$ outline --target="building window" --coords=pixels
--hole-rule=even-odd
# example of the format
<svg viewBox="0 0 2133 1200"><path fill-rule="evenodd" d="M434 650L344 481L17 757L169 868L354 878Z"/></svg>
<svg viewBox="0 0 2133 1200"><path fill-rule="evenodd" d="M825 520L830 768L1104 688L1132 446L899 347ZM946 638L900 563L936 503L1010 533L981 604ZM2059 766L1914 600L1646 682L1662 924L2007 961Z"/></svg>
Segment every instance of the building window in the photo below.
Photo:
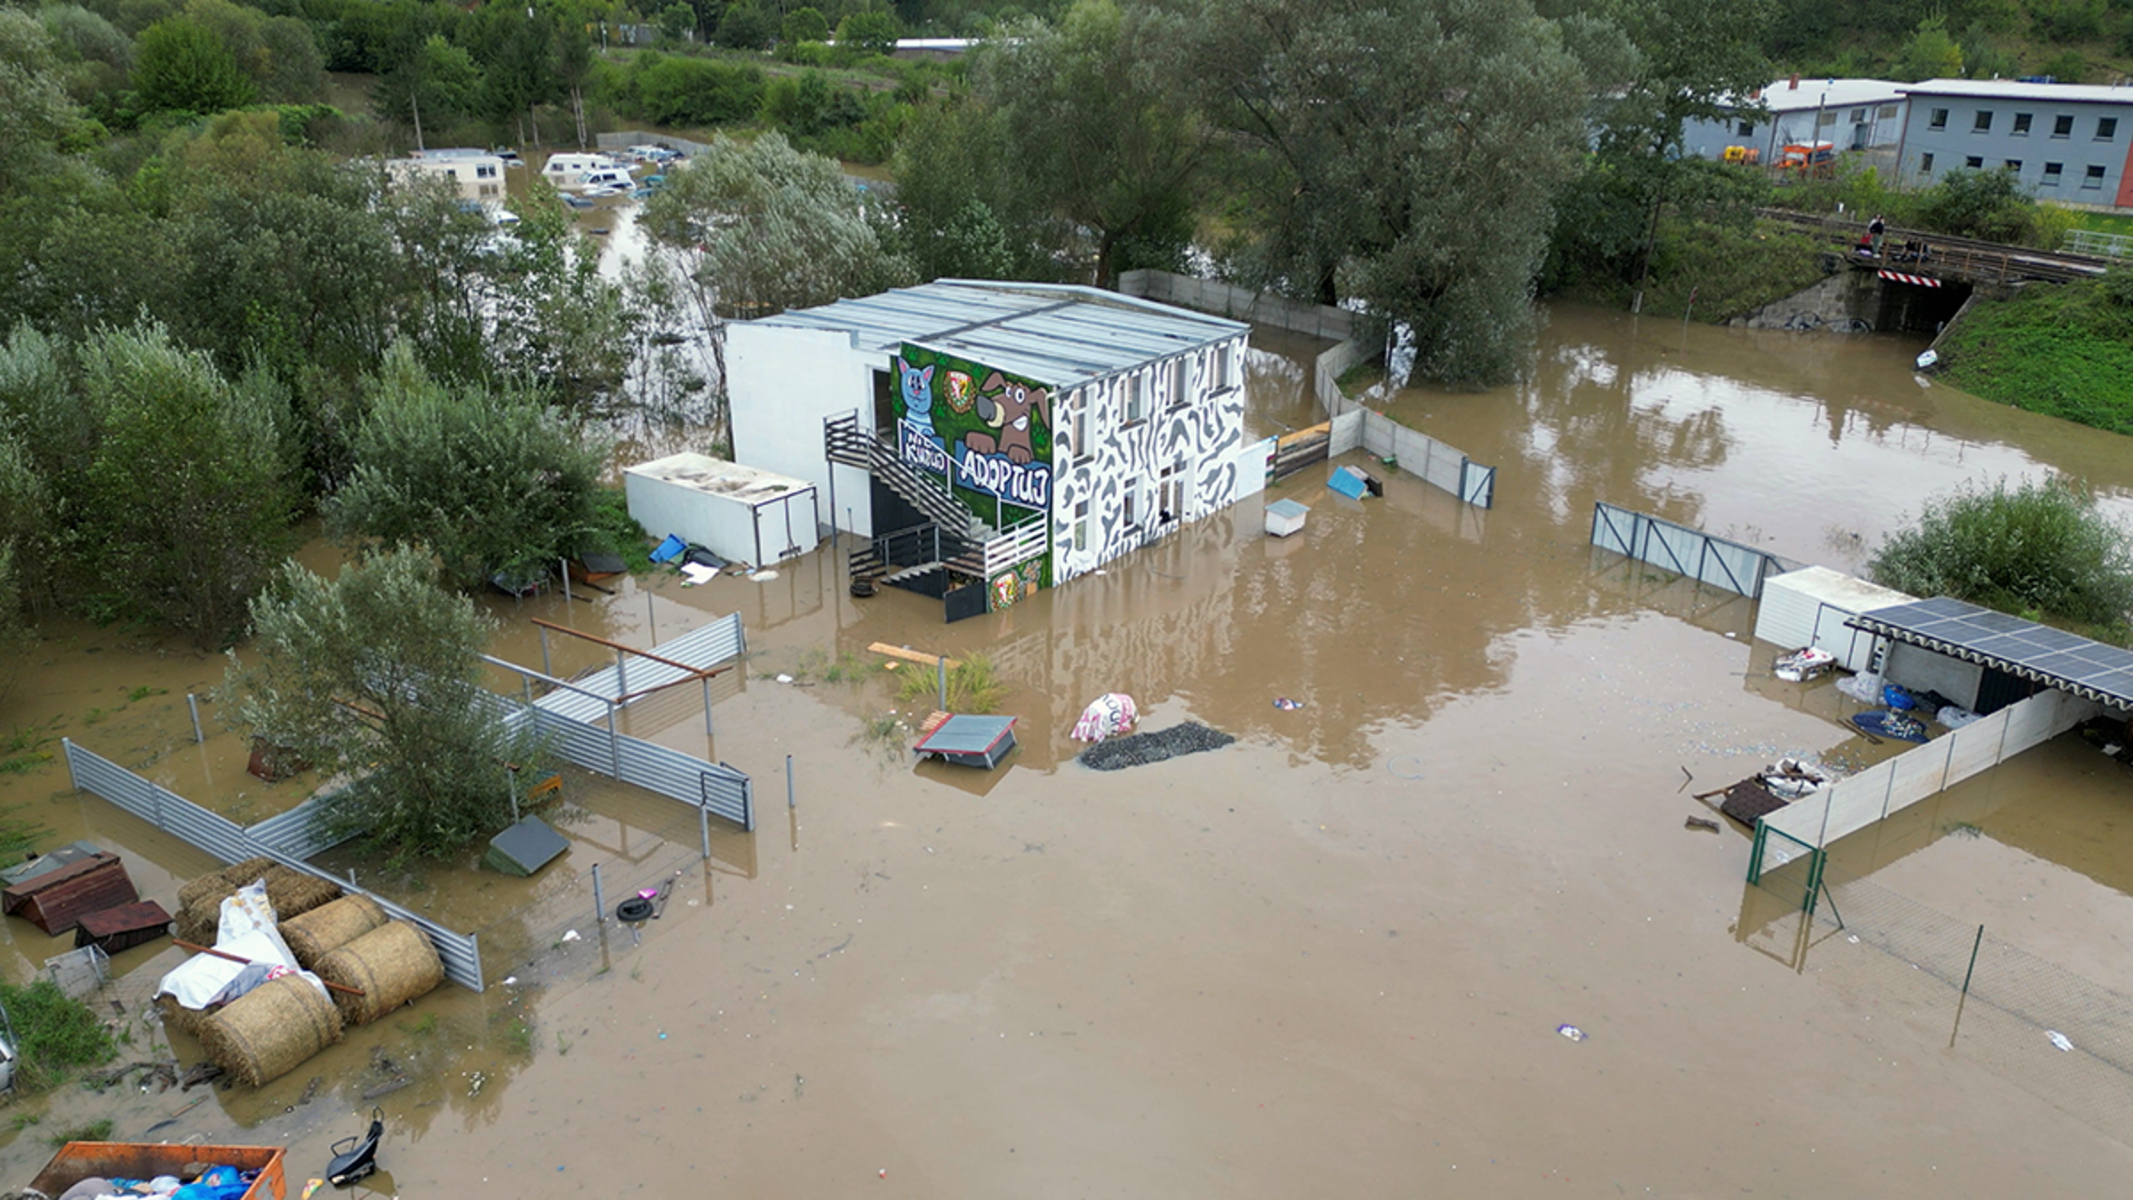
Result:
<svg viewBox="0 0 2133 1200"><path fill-rule="evenodd" d="M2022 160L2016 159L2008 159L2003 162L2003 169L2010 172L2017 173L2021 171L2023 164Z"/></svg>
<svg viewBox="0 0 2133 1200"><path fill-rule="evenodd" d="M482 164L476 166L477 178L484 179L492 179L496 177L498 172L496 167L492 165Z"/></svg>
<svg viewBox="0 0 2133 1200"><path fill-rule="evenodd" d="M1090 537L1090 502L1086 499L1078 501L1074 508L1073 547L1078 552L1086 552L1092 548Z"/></svg>
<svg viewBox="0 0 2133 1200"><path fill-rule="evenodd" d="M2056 186L2060 183L2064 164L2056 162L2048 162L2044 165L2042 181L2043 186Z"/></svg>
<svg viewBox="0 0 2133 1200"><path fill-rule="evenodd" d="M1138 522L1137 505L1137 481L1129 481L1123 494L1122 513L1122 522L1125 527L1130 528L1137 526Z"/></svg>
<svg viewBox="0 0 2133 1200"><path fill-rule="evenodd" d="M1171 389L1170 404L1173 409L1185 406L1190 401L1190 391L1191 363L1189 357L1181 357L1173 361L1170 372Z"/></svg>
<svg viewBox="0 0 2133 1200"><path fill-rule="evenodd" d="M1821 127L1834 126L1837 120L1838 114L1833 111L1817 113L1817 125Z"/></svg>
<svg viewBox="0 0 2133 1200"><path fill-rule="evenodd" d="M1165 466L1160 473L1158 483L1157 502L1159 506L1159 522L1166 524L1179 520L1183 516L1184 500L1182 475L1183 463L1182 458Z"/></svg>
<svg viewBox="0 0 2133 1200"><path fill-rule="evenodd" d="M1085 390L1073 392L1069 399L1069 450L1078 459L1087 459L1092 451L1089 436L1089 393Z"/></svg>
<svg viewBox="0 0 2133 1200"><path fill-rule="evenodd" d="M1219 388L1225 390L1239 386L1238 346L1233 343L1221 347L1218 353L1218 362Z"/></svg>
<svg viewBox="0 0 2133 1200"><path fill-rule="evenodd" d="M1852 111L1850 119L1851 123L1855 124L1864 123L1866 120L1866 109L1862 108Z"/></svg>
<svg viewBox="0 0 2133 1200"><path fill-rule="evenodd" d="M2026 136L2031 132L2032 118L2033 114L2027 113L2016 113L2013 118L2012 135L2017 136Z"/></svg>
<svg viewBox="0 0 2133 1200"><path fill-rule="evenodd" d="M2060 115L2055 117L2052 137L2057 138L2070 138L2073 129L2074 119L2071 115Z"/></svg>
<svg viewBox="0 0 2133 1200"><path fill-rule="evenodd" d="M1737 136L1744 138L1753 136L1755 131L1755 126L1752 122L1746 121L1737 122Z"/></svg>
<svg viewBox="0 0 2133 1200"><path fill-rule="evenodd" d="M1136 373L1123 377L1122 423L1129 426L1142 420L1144 415L1143 398L1140 375Z"/></svg>
<svg viewBox="0 0 2133 1200"><path fill-rule="evenodd" d="M2116 117L2098 118L2095 136L2096 141L2114 141L2118 122Z"/></svg>
<svg viewBox="0 0 2133 1200"><path fill-rule="evenodd" d="M1934 154L1930 153L1922 153L1920 157L1920 170L1922 174L1931 174L1934 167Z"/></svg>
<svg viewBox="0 0 2133 1200"><path fill-rule="evenodd" d="M1983 161L1981 156L1967 156L1965 162L1965 168L1972 170L1978 170L1982 169Z"/></svg>
<svg viewBox="0 0 2133 1200"><path fill-rule="evenodd" d="M1991 129L1994 115L1992 110L1978 110L1974 117L1973 132L1986 132Z"/></svg>
<svg viewBox="0 0 2133 1200"><path fill-rule="evenodd" d="M1946 128L1948 123L1949 110L1945 108L1935 108L1930 110L1929 127L1934 130L1942 130Z"/></svg>
<svg viewBox="0 0 2133 1200"><path fill-rule="evenodd" d="M2087 167L2082 187L2086 189L2097 189L2101 187L2105 176L2106 168L2101 165L2091 165Z"/></svg>
<svg viewBox="0 0 2133 1200"><path fill-rule="evenodd" d="M1898 115L1898 106L1894 104L1889 104L1881 107L1877 113L1877 120L1894 120Z"/></svg>

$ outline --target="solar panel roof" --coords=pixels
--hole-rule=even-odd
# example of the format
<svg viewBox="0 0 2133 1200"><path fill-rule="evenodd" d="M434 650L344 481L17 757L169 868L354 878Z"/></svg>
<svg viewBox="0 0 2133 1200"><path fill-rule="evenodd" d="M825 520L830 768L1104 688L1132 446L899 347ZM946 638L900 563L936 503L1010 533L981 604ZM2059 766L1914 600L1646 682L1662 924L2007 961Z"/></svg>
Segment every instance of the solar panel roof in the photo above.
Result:
<svg viewBox="0 0 2133 1200"><path fill-rule="evenodd" d="M907 341L995 367L1056 388L1065 388L1249 332L1246 324L1094 288L1068 285L939 280L926 284L757 319L751 323L849 331L858 346L887 353Z"/></svg>
<svg viewBox="0 0 2133 1200"><path fill-rule="evenodd" d="M978 754L989 750L1005 736L1015 723L1017 718L964 714L952 716L932 733L921 739L914 748L924 751L955 754Z"/></svg>
<svg viewBox="0 0 2133 1200"><path fill-rule="evenodd" d="M2120 707L2133 707L2133 652L1953 598L1941 597L1868 611L1846 622L1854 628L1977 663Z"/></svg>

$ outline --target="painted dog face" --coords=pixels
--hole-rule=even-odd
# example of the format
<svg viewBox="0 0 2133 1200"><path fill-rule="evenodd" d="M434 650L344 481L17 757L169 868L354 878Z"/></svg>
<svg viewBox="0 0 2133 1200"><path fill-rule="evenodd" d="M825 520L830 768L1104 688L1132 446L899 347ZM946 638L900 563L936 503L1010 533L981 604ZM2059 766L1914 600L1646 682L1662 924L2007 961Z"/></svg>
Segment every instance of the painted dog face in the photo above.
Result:
<svg viewBox="0 0 2133 1200"><path fill-rule="evenodd" d="M1006 378L996 370L981 383L975 410L979 418L1000 431L997 435L974 433L965 436L965 445L978 454L1003 453L1014 463L1027 463L1033 460L1032 419L1048 421L1048 391Z"/></svg>

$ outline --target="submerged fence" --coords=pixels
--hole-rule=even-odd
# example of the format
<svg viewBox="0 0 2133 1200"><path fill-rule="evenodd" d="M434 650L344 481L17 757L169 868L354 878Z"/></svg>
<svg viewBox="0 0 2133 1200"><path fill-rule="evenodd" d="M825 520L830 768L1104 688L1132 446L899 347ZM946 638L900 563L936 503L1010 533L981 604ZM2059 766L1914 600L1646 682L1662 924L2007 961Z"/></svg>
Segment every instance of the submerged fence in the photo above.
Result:
<svg viewBox="0 0 2133 1200"><path fill-rule="evenodd" d="M1794 566L1774 554L1665 520L1602 502L1596 502L1590 536L1591 544L1750 598L1759 598L1764 580L1770 575L1783 573Z"/></svg>
<svg viewBox="0 0 2133 1200"><path fill-rule="evenodd" d="M1743 921L1742 939L1801 972L1812 962L1818 977L1913 1028L1946 1028L1950 1053L1971 1061L2114 1135L2133 1114L2133 997L1995 936L1987 926L1953 916L1865 879L1823 882L1821 904L1767 921ZM1789 909L1789 894L1777 900Z"/></svg>
<svg viewBox="0 0 2133 1200"><path fill-rule="evenodd" d="M2097 703L2054 690L2035 695L1836 783L1761 818L1750 858L1749 881L1754 884L1766 872L1824 848L1844 836L1867 827L2079 725L2102 710ZM1815 899L1810 887L1803 901L1811 907Z"/></svg>
<svg viewBox="0 0 2133 1200"><path fill-rule="evenodd" d="M1337 341L1336 345L1318 355L1313 365L1313 394L1331 423L1328 456L1337 456L1359 446L1474 506L1492 508L1495 468L1471 462L1464 452L1365 408L1343 391L1338 380L1350 368L1376 357L1378 351L1355 338L1360 315L1348 310L1298 301L1217 282L1146 268L1121 273L1120 292Z"/></svg>
<svg viewBox="0 0 2133 1200"><path fill-rule="evenodd" d="M484 991L478 937L448 929L308 863L253 833L262 827L286 838L289 822L276 831L268 821L249 830L63 738L63 747L73 784L228 863L264 856L289 868L334 883L344 891L368 896L394 917L414 924L427 933L444 963L447 978L475 992Z"/></svg>

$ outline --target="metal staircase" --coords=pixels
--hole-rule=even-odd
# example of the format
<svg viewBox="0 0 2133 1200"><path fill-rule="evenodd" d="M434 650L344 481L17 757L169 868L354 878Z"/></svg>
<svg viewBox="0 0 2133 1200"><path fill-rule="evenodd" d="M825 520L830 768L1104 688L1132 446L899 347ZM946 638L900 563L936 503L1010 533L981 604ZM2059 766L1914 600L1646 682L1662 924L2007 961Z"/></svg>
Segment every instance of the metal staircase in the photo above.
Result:
<svg viewBox="0 0 2133 1200"><path fill-rule="evenodd" d="M827 461L864 469L912 505L920 513L958 539L981 544L997 535L994 530L931 478L916 471L899 459L893 447L859 426L857 412L824 420L824 444Z"/></svg>

